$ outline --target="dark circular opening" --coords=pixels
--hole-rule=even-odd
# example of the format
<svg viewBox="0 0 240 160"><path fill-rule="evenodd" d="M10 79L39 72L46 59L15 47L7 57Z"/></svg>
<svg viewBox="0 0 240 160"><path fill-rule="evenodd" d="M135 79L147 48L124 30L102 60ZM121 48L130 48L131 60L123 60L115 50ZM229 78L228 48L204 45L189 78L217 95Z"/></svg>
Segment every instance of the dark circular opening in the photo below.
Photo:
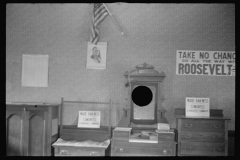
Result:
<svg viewBox="0 0 240 160"><path fill-rule="evenodd" d="M149 104L150 103L151 103L153 96L152 91L150 90L151 89L145 86L139 86L135 88L132 92L132 101L137 105L141 107L143 107Z"/></svg>

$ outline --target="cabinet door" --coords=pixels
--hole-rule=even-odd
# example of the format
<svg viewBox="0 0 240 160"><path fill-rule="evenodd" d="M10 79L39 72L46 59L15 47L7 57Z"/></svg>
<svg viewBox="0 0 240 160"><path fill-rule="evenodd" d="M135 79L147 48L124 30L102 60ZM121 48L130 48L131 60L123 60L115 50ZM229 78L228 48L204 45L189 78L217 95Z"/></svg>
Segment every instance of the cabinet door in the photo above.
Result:
<svg viewBox="0 0 240 160"><path fill-rule="evenodd" d="M47 127L47 111L39 110L28 110L30 111L26 111L26 122L25 127L27 131L26 136L26 155L29 156L46 156L46 151Z"/></svg>
<svg viewBox="0 0 240 160"><path fill-rule="evenodd" d="M7 151L6 155L9 156L20 156L24 155L23 148L23 141L24 129L23 125L24 117L24 112L20 110L15 110L17 111L11 110L6 110L6 153Z"/></svg>

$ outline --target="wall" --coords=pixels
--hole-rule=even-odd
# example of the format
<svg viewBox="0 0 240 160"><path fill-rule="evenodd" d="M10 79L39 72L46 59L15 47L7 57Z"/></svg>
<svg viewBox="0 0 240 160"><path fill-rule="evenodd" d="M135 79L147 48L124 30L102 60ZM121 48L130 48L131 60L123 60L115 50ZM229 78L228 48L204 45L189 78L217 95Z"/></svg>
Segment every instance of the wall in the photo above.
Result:
<svg viewBox="0 0 240 160"><path fill-rule="evenodd" d="M224 115L231 118L229 129L235 130L235 77L213 76L202 76L196 75L190 76L176 75L176 50L235 51L235 4L140 4L114 3L107 4L117 20L124 30L127 36L122 36L109 15L100 26L100 41L108 43L107 54L107 70L98 70L86 69L87 42L90 38L91 15L92 11L92 4L7 4L6 9L6 101L36 102L59 103L62 96L67 100L100 101L107 101L111 98L113 102L113 109L112 114L114 118L112 125L115 126L120 119L121 114L121 108L125 106L126 102L125 97L126 90L124 86L125 79L123 75L125 71L134 69L136 65L140 64L145 62L152 65L160 72L165 72L166 76L163 90L165 98L163 106L167 111L166 115L171 127L176 127L175 120L173 113L175 107L185 107L185 97L209 97L211 108L224 110ZM49 55L49 82L47 88L31 87L21 87L21 78L22 54L44 54ZM69 109L64 118L68 119L73 116Z"/></svg>

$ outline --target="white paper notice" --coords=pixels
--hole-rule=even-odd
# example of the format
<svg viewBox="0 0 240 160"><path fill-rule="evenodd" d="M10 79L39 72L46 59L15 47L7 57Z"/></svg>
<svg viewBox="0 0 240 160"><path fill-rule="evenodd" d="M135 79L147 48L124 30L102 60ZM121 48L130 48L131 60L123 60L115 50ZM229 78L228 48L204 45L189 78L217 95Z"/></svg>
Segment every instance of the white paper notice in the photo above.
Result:
<svg viewBox="0 0 240 160"><path fill-rule="evenodd" d="M198 98L190 97L186 97L186 108L185 112L186 116L188 116L193 117L191 116L198 117L209 117L210 115L210 98Z"/></svg>
<svg viewBox="0 0 240 160"><path fill-rule="evenodd" d="M48 62L49 56L47 55L23 55L22 58L22 86L39 87L48 87Z"/></svg>
<svg viewBox="0 0 240 160"><path fill-rule="evenodd" d="M79 111L78 123L78 127L91 128L100 128L100 118L101 112L99 111Z"/></svg>

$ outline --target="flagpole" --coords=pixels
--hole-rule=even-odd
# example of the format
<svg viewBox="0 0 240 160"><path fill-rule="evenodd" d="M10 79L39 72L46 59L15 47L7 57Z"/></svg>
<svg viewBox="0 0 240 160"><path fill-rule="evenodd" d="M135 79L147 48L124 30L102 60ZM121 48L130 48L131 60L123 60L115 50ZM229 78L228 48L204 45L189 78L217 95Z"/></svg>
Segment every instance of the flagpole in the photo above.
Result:
<svg viewBox="0 0 240 160"><path fill-rule="evenodd" d="M121 27L117 22L110 11L109 10L105 4L104 2L103 4L111 17L115 24L118 28L120 30L121 34L126 36L126 33L125 35Z"/></svg>

